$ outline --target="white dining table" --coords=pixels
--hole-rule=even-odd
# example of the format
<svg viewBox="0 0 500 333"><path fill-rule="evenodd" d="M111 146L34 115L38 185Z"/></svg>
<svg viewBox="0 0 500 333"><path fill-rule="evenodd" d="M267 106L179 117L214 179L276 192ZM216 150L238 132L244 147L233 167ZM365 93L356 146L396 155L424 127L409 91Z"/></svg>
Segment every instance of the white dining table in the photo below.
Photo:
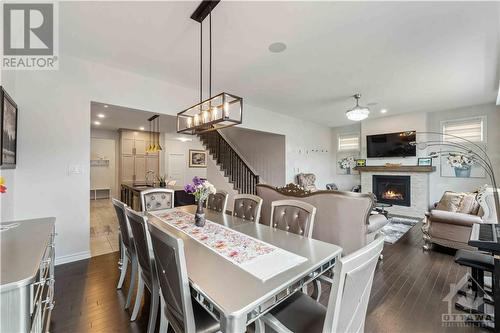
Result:
<svg viewBox="0 0 500 333"><path fill-rule="evenodd" d="M307 259L307 260L264 281L249 273L183 232L153 215L148 214L148 222L183 239L184 243L186 263L193 297L220 322L222 332L241 333L246 331L246 327L295 292L300 292L303 286L311 282L324 273L333 269L342 252L342 248L336 245L316 240L277 229L258 223L250 222L240 218L206 209L207 220L220 224L259 240ZM197 206L186 206L175 208L186 212L195 213Z"/></svg>

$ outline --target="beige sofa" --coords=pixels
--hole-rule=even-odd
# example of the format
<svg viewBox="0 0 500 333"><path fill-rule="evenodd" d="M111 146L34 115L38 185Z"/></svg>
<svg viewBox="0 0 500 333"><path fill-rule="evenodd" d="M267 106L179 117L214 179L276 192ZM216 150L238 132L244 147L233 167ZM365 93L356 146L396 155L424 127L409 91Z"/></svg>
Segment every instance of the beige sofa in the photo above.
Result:
<svg viewBox="0 0 500 333"><path fill-rule="evenodd" d="M257 195L263 199L260 223L269 225L271 210L271 202L278 200L289 199L300 200L311 204L317 208L315 220L312 234L312 238L342 246L345 255L353 252L372 241L381 228L388 222L382 214L370 215L373 207L372 195L349 192L320 190L314 192L306 191L294 184L289 184L282 188L277 188L263 184L257 184Z"/></svg>
<svg viewBox="0 0 500 333"><path fill-rule="evenodd" d="M435 244L456 249L474 249L468 245L468 243L473 223L498 223L496 215L493 192L492 188L483 187L476 193L467 193L445 192L439 203L435 203L435 208L426 214L422 228L424 241L424 249L429 250Z"/></svg>

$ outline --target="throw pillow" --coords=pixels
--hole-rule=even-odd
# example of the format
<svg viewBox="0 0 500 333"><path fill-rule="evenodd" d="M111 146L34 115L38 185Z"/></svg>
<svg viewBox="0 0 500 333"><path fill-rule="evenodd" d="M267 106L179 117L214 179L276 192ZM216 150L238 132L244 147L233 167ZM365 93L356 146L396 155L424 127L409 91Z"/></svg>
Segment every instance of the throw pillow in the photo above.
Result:
<svg viewBox="0 0 500 333"><path fill-rule="evenodd" d="M459 205L457 212L466 214L470 214L477 215L477 212L479 208L479 204L476 199L476 193L463 193L464 195Z"/></svg>
<svg viewBox="0 0 500 333"><path fill-rule="evenodd" d="M446 191L443 195L435 209L448 211L453 212L457 212L461 202L464 195L463 193L452 192L450 191Z"/></svg>

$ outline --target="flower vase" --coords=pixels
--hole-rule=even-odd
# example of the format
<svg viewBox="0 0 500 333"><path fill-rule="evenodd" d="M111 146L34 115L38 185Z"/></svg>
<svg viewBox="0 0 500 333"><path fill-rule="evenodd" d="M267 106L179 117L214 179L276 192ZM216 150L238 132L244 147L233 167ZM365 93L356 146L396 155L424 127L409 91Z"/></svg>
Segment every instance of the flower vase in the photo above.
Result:
<svg viewBox="0 0 500 333"><path fill-rule="evenodd" d="M166 186L166 182L162 181L160 181L159 185L161 188L165 188Z"/></svg>
<svg viewBox="0 0 500 333"><path fill-rule="evenodd" d="M199 227L203 227L204 226L206 221L205 217L204 208L204 202L201 200L199 200L197 204L197 209L195 215L195 225Z"/></svg>
<svg viewBox="0 0 500 333"><path fill-rule="evenodd" d="M470 167L466 167L460 168L458 167L454 167L455 175L457 177L464 178L468 178L470 177L471 169Z"/></svg>
<svg viewBox="0 0 500 333"><path fill-rule="evenodd" d="M349 175L351 174L351 168L347 168L346 170L346 174Z"/></svg>

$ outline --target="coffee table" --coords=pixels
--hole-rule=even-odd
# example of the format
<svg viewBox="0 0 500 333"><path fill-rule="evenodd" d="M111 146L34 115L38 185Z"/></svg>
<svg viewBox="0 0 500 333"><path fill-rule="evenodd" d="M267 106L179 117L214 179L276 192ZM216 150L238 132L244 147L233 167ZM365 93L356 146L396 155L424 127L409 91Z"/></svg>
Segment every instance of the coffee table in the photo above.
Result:
<svg viewBox="0 0 500 333"><path fill-rule="evenodd" d="M375 208L374 210L381 214L383 214L387 219L388 211L385 209L393 206L391 205L393 204L384 203L377 203L375 204Z"/></svg>

